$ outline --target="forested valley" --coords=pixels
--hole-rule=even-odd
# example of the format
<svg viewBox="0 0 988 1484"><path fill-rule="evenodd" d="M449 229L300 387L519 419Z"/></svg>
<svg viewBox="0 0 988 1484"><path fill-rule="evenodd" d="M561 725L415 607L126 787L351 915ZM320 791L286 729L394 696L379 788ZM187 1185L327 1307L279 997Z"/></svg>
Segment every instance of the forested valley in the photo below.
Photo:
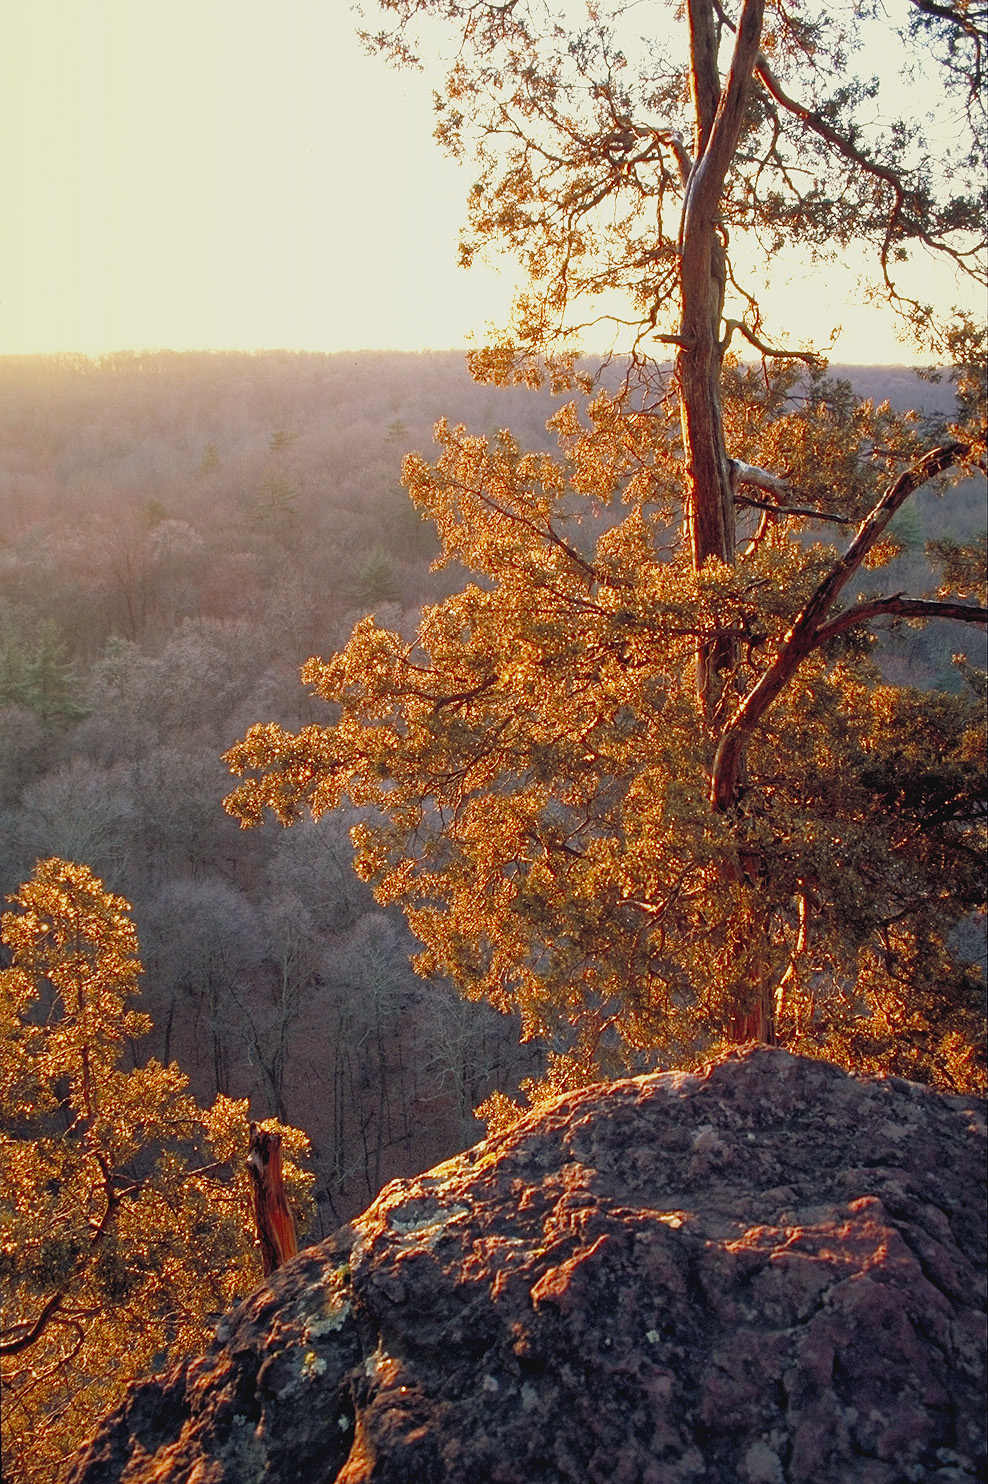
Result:
<svg viewBox="0 0 988 1484"><path fill-rule="evenodd" d="M333 710L300 685L299 668L310 655L331 656L365 613L411 638L422 607L457 589L463 572L431 570L436 537L398 482L402 457L411 449L428 452L438 414L487 436L508 425L527 448L554 448L545 422L562 399L545 391L477 385L456 353L276 354L127 354L99 360L29 358L0 361L0 887L8 897L41 859L54 856L85 865L133 906L145 971L141 1003L154 1028L128 1055L179 1062L200 1101L249 1096L253 1117L277 1116L312 1138L319 1235L361 1208L390 1176L419 1170L472 1142L483 1130L472 1114L483 1099L541 1071L545 1049L520 1042L518 1019L462 998L448 981L417 978L408 961L416 945L397 906L381 907L351 869L353 809L283 829L242 832L221 806L231 781L220 755L255 721L275 719L288 729L326 720ZM961 650L978 664L983 635L965 624L938 623L921 628L898 624L882 637L881 669L893 683L954 691L965 683L951 657ZM927 490L903 511L897 526L902 552L884 578L893 587L927 588L925 540L970 538L983 524L982 490L972 480L945 501ZM951 409L951 386L921 381L904 367L831 368L828 384L935 417ZM978 956L978 926L971 924L971 956Z"/></svg>
<svg viewBox="0 0 988 1484"><path fill-rule="evenodd" d="M360 1209L393 1174L420 1169L471 1142L481 1132L472 1110L494 1087L511 1087L540 1064L511 1019L463 1001L447 983L417 979L409 964L412 941L400 911L380 908L353 871L346 814L288 831L242 832L221 806L232 783L220 755L248 725L269 715L295 727L327 716L299 682L299 666L311 655L332 653L367 611L405 627L455 579L429 572L435 539L397 482L407 449L429 446L433 421L444 407L484 432L509 421L544 443L547 398L476 387L458 355L159 354L102 360L32 359L0 362L3 432L0 515L0 885L6 899L46 856L82 863L132 904L145 971L141 1004L155 1025L129 1056L179 1062L204 1103L220 1093L251 1100L252 1113L302 1126L313 1141L319 1235Z"/></svg>

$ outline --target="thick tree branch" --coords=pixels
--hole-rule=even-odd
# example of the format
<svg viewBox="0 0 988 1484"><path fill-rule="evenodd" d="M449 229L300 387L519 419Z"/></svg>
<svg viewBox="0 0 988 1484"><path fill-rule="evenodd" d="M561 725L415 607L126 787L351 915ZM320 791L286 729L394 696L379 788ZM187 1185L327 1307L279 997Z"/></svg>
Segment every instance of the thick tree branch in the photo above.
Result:
<svg viewBox="0 0 988 1484"><path fill-rule="evenodd" d="M703 152L697 151L697 162L691 177L684 210L684 249L688 242L693 222L701 229L717 216L728 171L733 160L743 122L750 83L759 49L765 0L745 0L737 30L737 36L730 69ZM697 0L692 0L691 13L697 6Z"/></svg>
<svg viewBox="0 0 988 1484"><path fill-rule="evenodd" d="M701 158L706 148L720 98L720 80L717 62L717 36L713 12L708 0L689 0L688 9L690 31L691 83L695 120L694 153L697 160Z"/></svg>
<svg viewBox="0 0 988 1484"><path fill-rule="evenodd" d="M758 466L754 466L732 458L729 462L732 490L736 503L738 503L737 488L739 484L749 485L776 495L783 495L789 492L788 480Z"/></svg>
<svg viewBox="0 0 988 1484"><path fill-rule="evenodd" d="M819 646L850 628L884 614L902 617L927 619L938 618L988 625L988 608L960 603L910 599L900 594L859 603L819 627L815 636L814 647Z"/></svg>
<svg viewBox="0 0 988 1484"><path fill-rule="evenodd" d="M686 498L693 563L698 571L710 557L731 564L735 554L735 516L729 466L724 441L720 381L723 354L720 339L726 281L726 253L719 221L723 190L743 124L764 13L764 0L744 0L730 70L719 100L702 155L698 155L685 196L681 229L681 349L677 361L685 460ZM706 708L716 709L717 674L730 666L730 654L717 644L698 653L698 687ZM713 15L707 0L705 25L714 26ZM691 0L691 17L699 15L700 0ZM707 116L697 116L698 131Z"/></svg>
<svg viewBox="0 0 988 1484"><path fill-rule="evenodd" d="M985 6L972 6L970 15L962 5L939 4L932 0L909 0L915 9L925 15L946 21L958 31L975 41L980 41L981 35L978 26L978 20L983 24L988 18Z"/></svg>
<svg viewBox="0 0 988 1484"><path fill-rule="evenodd" d="M780 516L795 516L844 525L854 525L853 518L830 513L807 507L782 506L765 501L761 501L750 496L738 494L735 498L736 505L743 507L753 507Z"/></svg>
<svg viewBox="0 0 988 1484"><path fill-rule="evenodd" d="M840 593L906 499L929 480L953 465L967 451L963 445L952 443L933 450L897 478L858 529L846 553L817 588L784 637L774 661L748 693L722 733L713 764L711 783L711 805L719 811L728 810L735 798L741 759L746 741L817 642L817 636Z"/></svg>

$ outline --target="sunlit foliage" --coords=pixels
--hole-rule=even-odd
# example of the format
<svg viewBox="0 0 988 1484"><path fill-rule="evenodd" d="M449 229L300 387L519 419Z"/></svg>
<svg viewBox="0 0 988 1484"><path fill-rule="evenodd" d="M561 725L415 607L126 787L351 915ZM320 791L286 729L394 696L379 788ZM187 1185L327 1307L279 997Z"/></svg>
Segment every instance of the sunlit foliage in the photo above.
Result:
<svg viewBox="0 0 988 1484"><path fill-rule="evenodd" d="M822 527L797 514L759 520L734 567L709 562L698 575L675 534L680 516L674 421L630 413L602 395L584 425L570 407L555 419L563 456L523 455L507 433L491 443L441 425L439 464L408 458L404 478L417 505L437 523L447 561L457 560L474 575L462 591L426 611L414 644L363 619L334 660L309 660L303 679L340 710L337 723L289 735L275 725L255 726L227 756L235 772L258 771L227 803L246 825L259 822L267 806L288 824L307 806L316 816L346 797L369 812L355 834L358 870L384 901L400 901L423 945L419 970L449 975L467 995L522 1012L526 1034L555 1048L542 1092L624 1070L691 1061L723 1041L758 1033L751 1015L767 1001L775 1037L790 1047L961 1087L977 1084L978 974L953 960L950 931L983 903L984 717L975 695L912 692L882 684L872 657L873 635L840 621L814 645L751 739L737 808L711 809L710 776L725 720L703 716L694 676L697 637L728 632L738 641L729 695L746 695L783 650L795 620L838 561L833 546L807 538ZM882 494L886 461L862 455L868 445L911 453L915 427L819 381L815 398L793 405L791 372L764 388L760 376L734 371L727 415L733 447L752 463L785 462L810 505L853 525Z"/></svg>
<svg viewBox="0 0 988 1484"><path fill-rule="evenodd" d="M202 1347L218 1314L261 1279L243 1160L247 1148L248 1104L220 1096L209 1110L198 1107L178 1066L135 1062L136 1046L151 1020L132 1007L142 970L127 902L108 893L87 868L53 859L41 862L2 921L10 965L0 973L0 1256L3 1280L3 1451L5 1484L39 1484L59 1478L62 1462L137 1376ZM285 1140L287 1181L304 1231L311 1206L310 1179L297 1164L308 1144L300 1131L275 1124Z"/></svg>
<svg viewBox="0 0 988 1484"><path fill-rule="evenodd" d="M962 315L945 325L900 277L904 264L928 252L979 284L985 281L979 41L962 6L885 30L884 43L907 68L919 34L944 68L941 120L881 117L882 84L850 72L872 12L712 0L650 9L643 39L635 6L555 7L537 0L380 0L382 30L366 39L400 66L424 60L439 36L449 58L436 100L439 141L476 165L462 256L508 251L527 275L507 332L469 358L478 381L591 389L573 349L576 335L610 325L625 368L620 391L554 418L563 456L524 452L508 432L491 441L439 424L440 461L406 460L403 481L471 582L424 614L414 642L365 618L335 659L307 663L302 677L339 712L331 725L290 733L258 725L227 756L235 773L254 773L227 805L248 826L270 808L285 822L348 800L367 814L354 833L358 870L385 902L400 902L424 947L417 966L522 1017L525 1035L546 1041L552 1056L534 1098L591 1077L698 1058L722 1041L767 1040L961 1087L977 1083L978 979L952 952L952 932L983 906L984 724L976 694L922 695L887 685L870 657L877 625L988 619L971 601L974 548L940 544L941 591L907 597L874 579L905 547L903 506L917 489L984 462L984 338ZM876 269L872 287L923 343L954 364L959 414L951 428L896 417L825 381L817 354L768 340L756 288L793 241L817 264L863 246ZM742 370L729 349L744 342L762 355L762 370Z"/></svg>

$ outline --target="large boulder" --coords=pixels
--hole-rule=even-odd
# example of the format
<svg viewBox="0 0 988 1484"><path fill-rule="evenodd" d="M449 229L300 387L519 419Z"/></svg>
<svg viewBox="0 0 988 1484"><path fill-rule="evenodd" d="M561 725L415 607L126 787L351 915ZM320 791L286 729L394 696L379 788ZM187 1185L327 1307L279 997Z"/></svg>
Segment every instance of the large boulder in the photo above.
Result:
<svg viewBox="0 0 988 1484"><path fill-rule="evenodd" d="M984 1478L985 1309L984 1118L980 1104L896 1079L855 1078L825 1063L754 1047L716 1062L705 1073L645 1076L562 1096L513 1128L416 1179L393 1181L351 1226L290 1262L222 1321L209 1354L135 1386L74 1464L70 1484L370 1484L900 1484L900 1480L963 1484Z"/></svg>

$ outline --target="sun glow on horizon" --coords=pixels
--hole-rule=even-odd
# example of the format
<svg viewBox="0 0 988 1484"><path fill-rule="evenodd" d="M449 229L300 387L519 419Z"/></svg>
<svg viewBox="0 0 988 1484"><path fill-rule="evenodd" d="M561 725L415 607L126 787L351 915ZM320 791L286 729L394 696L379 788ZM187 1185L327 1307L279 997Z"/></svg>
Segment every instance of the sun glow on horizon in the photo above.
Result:
<svg viewBox="0 0 988 1484"><path fill-rule="evenodd" d="M352 350L457 347L507 319L515 281L512 264L460 271L455 248L472 174L442 156L432 137L431 79L397 72L362 52L349 9L330 0L175 0L166 7L144 0L32 0L30 7L7 6L5 46L0 62L0 118L7 143L2 168L4 216L0 226L0 354L105 353L124 348ZM854 303L854 272L780 263L794 283L773 283L767 303L770 322L825 348L835 324L844 328L831 354L843 362L910 362L918 356L897 340L887 311Z"/></svg>

